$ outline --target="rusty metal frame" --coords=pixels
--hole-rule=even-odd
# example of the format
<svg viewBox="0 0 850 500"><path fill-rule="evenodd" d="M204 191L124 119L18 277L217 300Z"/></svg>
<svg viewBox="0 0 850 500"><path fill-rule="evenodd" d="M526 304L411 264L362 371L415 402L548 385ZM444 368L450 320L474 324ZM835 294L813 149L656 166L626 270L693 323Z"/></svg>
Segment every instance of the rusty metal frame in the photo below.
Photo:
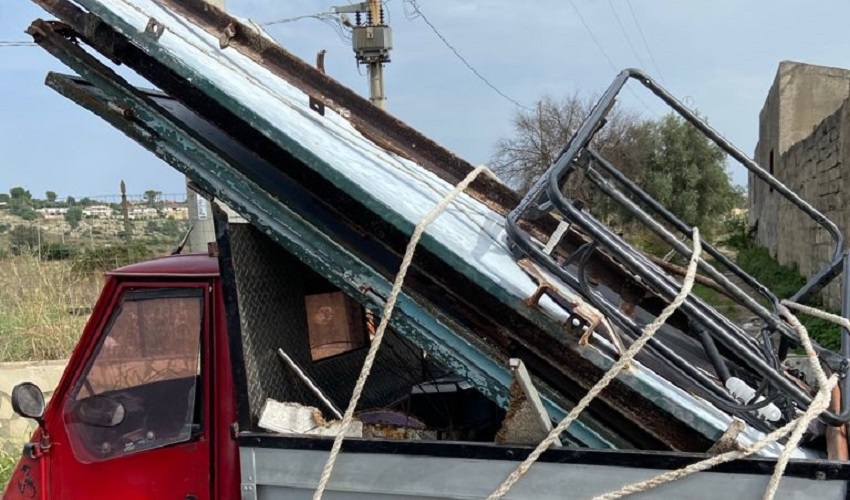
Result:
<svg viewBox="0 0 850 500"><path fill-rule="evenodd" d="M615 103L618 95L630 79L634 79L651 91L706 137L829 232L835 243L832 260L822 269L796 294L794 298L806 298L830 282L846 263L844 255L844 236L835 224L744 154L643 72L633 69L628 69L619 74L603 95L549 170L536 181L522 201L508 216L508 235L521 253L529 256L555 274L568 282L575 278L537 247L531 236L520 228L519 222L524 216L537 214L541 206L551 207L585 232L596 242L625 264L648 285L670 301L677 294L678 284L663 273L647 258L589 214L576 207L574 201L563 194L563 185L577 168L585 168L588 178L603 192L628 210L640 221L660 236L680 254L688 255L690 250L667 229L592 168L590 164L594 162L682 233L690 238L690 228L627 179L588 146ZM682 311L750 370L762 377L763 382L781 390L781 395L801 407L807 407L812 399L759 350L757 344L727 318L692 294L682 305ZM770 312L730 282L704 260L700 259L700 267L726 288L731 296L767 322L770 327L790 339L799 340L795 331L776 314ZM712 380L695 370L675 352L658 341L651 345L702 385L713 388L717 387ZM842 373L842 394L850 393L850 378L845 376L849 365L846 357L816 346L822 360L833 370ZM626 331L638 332L639 328L615 308L596 304ZM840 425L850 420L849 399L845 398L842 413L825 412L822 418L833 425ZM752 277L746 276L748 282L778 305L778 299ZM722 390L715 390L716 402L723 405L729 396ZM845 331L842 337L842 351L850 349ZM730 407L745 412L751 407L734 403ZM741 274L745 273L726 259L725 264ZM850 297L846 287L842 297Z"/></svg>

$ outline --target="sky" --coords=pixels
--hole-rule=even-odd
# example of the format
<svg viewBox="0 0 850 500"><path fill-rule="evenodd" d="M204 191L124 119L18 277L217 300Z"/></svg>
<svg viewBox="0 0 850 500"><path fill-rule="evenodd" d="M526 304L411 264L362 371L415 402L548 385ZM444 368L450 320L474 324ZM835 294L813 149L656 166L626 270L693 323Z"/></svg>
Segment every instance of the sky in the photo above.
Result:
<svg viewBox="0 0 850 500"><path fill-rule="evenodd" d="M750 155L757 141L759 113L780 61L791 60L836 67L850 67L850 40L845 29L850 7L848 0L723 0L701 1L665 0L538 0L523 2L500 0L418 0L419 7L428 20L472 67L509 98L529 107L543 95L559 98L578 92L588 96L601 94L622 67L641 67L689 105L698 109L719 131ZM47 71L71 72L38 47L0 47L0 192L21 184L40 198L46 190L77 197L117 194L120 181L125 179L130 194L151 189L173 194L184 191L182 176L109 125L42 85ZM385 70L388 111L475 165L490 161L497 141L512 134L511 120L519 108L480 80L451 52L423 19L405 15L405 0L386 0L394 41L392 60ZM318 50L325 48L327 73L364 96L369 92L365 68L357 69L350 46L343 42L333 28L310 17L267 27L268 32L291 52L312 63ZM228 0L228 10L239 16L263 22L330 11L332 0ZM0 41L29 40L24 31L32 20L50 16L26 0L0 0ZM641 100L626 92L624 104L653 119L667 112L647 91L634 87ZM747 177L739 167L731 170L733 182L744 185ZM135 84L145 84L140 78L130 78Z"/></svg>

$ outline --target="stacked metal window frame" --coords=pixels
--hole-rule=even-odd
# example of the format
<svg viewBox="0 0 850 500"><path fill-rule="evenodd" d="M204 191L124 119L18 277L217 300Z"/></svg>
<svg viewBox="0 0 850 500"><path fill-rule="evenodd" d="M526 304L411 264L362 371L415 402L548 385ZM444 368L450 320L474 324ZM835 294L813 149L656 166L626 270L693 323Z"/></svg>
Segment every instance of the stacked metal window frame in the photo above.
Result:
<svg viewBox="0 0 850 500"><path fill-rule="evenodd" d="M345 249L341 242L358 239L351 230L333 223L333 217L316 204L296 185L282 176L273 179L277 196L286 197L286 205L280 203L274 196L230 167L237 161L263 162L210 126L202 139L181 128L183 123L166 110L155 105L157 101L186 118L192 113L158 93L132 94L129 87L119 87L99 81L100 86L94 86L85 80L52 73L47 78L48 86L106 120L191 178L197 186L245 214L252 224L264 231L283 248L323 275L350 295L363 301L365 306L380 312L392 283L360 258ZM467 377L479 391L505 408L509 402L509 390L512 379L507 363L497 363L498 356L475 340L475 336L457 324L417 297L402 292L392 326L444 366ZM617 439L616 433L604 428L591 429L583 422L579 422L567 441L575 445L599 448L612 448L629 442ZM543 395L544 406L553 418L562 418L567 412L553 400L553 390L546 388ZM117 75L100 75L109 78L117 79ZM51 43L43 38L43 47ZM222 153L236 153L226 158ZM82 69L88 77L94 74Z"/></svg>
<svg viewBox="0 0 850 500"><path fill-rule="evenodd" d="M312 168L326 167L303 145L295 143L266 122L243 103L231 96L204 75L202 71L175 57L159 44L160 29L169 27L149 16L144 27L131 25L100 3L93 1L82 1L94 14L83 13L63 1L38 1L71 25L77 33L89 41L111 37L115 51L106 55L119 60L118 53L140 49L152 57L142 62L163 64L171 72L192 82L189 92L203 93L248 122L288 151L302 159L302 165ZM198 162L194 153L187 158L185 149L181 154L163 146L159 140L148 136L140 129L129 133L148 147L191 175L202 177L198 182L212 193L244 211L259 225L278 235L290 235L295 239L278 242L293 249L304 242L294 232L270 226L276 216L273 211L281 208L280 201L266 196L257 198L256 185L251 180L232 178L227 182L212 182L204 172L190 172L190 166ZM728 424L729 415L677 388L648 370L639 367L623 379L624 386L637 393L677 421L685 424L706 438L715 440ZM492 281L484 284L494 297L557 338L566 339L558 321L523 303L522 297L513 295ZM423 246L435 254L439 254L460 271L470 274L472 280L485 280L486 276L446 256L447 249L432 238L425 238ZM567 342L566 348L578 350L580 355L601 371L611 364L611 358L602 350L594 347L579 349ZM99 86L115 85L115 81L105 81L85 64L72 60L79 56L57 55L68 64ZM378 213L401 231L409 233L412 223L391 213ZM180 146L201 152L191 141L187 142L171 128L163 136L177 141ZM255 199L263 199L272 204L266 206L265 219L259 220L257 214L263 212L249 202ZM221 175L231 176L235 174L225 161L216 165ZM749 432L744 441L759 438L760 432ZM120 100L119 94L130 90L122 87L119 92L108 98ZM365 205L369 205L368 193L360 192ZM334 182L348 188L343 179L333 178ZM132 107L126 119L141 110ZM351 276L342 271L339 277L344 281ZM136 59L135 69L145 72ZM78 96L82 105L88 98ZM33 32L37 39L46 35ZM103 116L115 124L114 117ZM108 19L110 24L103 23L101 18ZM584 443L599 446L601 441L596 439L596 444Z"/></svg>

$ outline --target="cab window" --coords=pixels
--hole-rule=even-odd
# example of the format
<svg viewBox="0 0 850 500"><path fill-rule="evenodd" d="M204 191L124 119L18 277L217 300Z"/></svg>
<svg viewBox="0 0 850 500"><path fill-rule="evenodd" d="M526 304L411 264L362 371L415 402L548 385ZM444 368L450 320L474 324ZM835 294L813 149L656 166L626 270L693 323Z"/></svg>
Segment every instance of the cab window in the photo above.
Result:
<svg viewBox="0 0 850 500"><path fill-rule="evenodd" d="M201 339L203 327L204 288L158 288L129 290L123 293L104 330L94 354L67 401L64 410L64 417L75 455L82 461L97 461L190 440L199 434L201 428L200 409Z"/></svg>

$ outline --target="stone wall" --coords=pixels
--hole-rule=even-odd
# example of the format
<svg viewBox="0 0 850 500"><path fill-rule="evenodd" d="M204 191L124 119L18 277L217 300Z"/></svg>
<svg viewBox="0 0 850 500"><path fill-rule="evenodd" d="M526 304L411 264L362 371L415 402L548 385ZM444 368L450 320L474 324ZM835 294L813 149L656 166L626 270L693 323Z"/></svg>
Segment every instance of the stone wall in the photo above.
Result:
<svg viewBox="0 0 850 500"><path fill-rule="evenodd" d="M23 443L28 440L35 426L33 421L19 417L13 412L11 402L11 393L14 386L21 382L28 381L37 384L44 392L47 397L51 395L57 385L66 365L67 361L62 360L58 361L7 363L0 363L0 450L13 454L19 453Z"/></svg>
<svg viewBox="0 0 850 500"><path fill-rule="evenodd" d="M759 138L754 158L761 167L781 178L785 173L781 163L788 150L812 135L813 131L828 117L834 115L850 95L850 70L812 65L790 61L781 61L759 117ZM778 254L779 236L779 197L772 194L767 186L751 173L749 177L750 224L759 223L757 238L760 245L770 250L773 255Z"/></svg>
<svg viewBox="0 0 850 500"><path fill-rule="evenodd" d="M850 89L850 70L818 66L784 60L780 65L759 117L759 139L754 158L758 164L835 222L846 235L850 235L850 217L844 215L844 207L850 207L850 173L844 175L844 163L850 163L850 124L848 120ZM795 264L803 276L810 277L830 260L832 247L829 235L806 216L751 173L749 179L749 221L751 226L757 226L756 238L759 245L768 249L782 264ZM838 307L840 303L840 289L837 280L823 294L829 306Z"/></svg>
<svg viewBox="0 0 850 500"><path fill-rule="evenodd" d="M775 175L787 186L837 224L845 234L850 234L850 217L845 215L850 203L850 173L845 174L845 163L850 161L850 152L847 148L850 143L850 102L846 101L840 108L817 125L809 136L792 146L779 157L774 159ZM803 276L811 277L830 260L834 246L829 234L796 207L760 182L761 186L761 216L758 220L758 242L770 250L781 264L796 265ZM838 279L822 295L829 306L840 307L840 293Z"/></svg>

